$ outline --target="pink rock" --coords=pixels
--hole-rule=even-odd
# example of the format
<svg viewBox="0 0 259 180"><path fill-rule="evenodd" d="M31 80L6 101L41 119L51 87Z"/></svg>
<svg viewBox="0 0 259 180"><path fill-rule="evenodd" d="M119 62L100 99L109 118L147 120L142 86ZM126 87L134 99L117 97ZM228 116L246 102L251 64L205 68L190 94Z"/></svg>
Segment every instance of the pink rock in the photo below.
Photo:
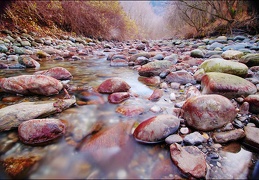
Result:
<svg viewBox="0 0 259 180"><path fill-rule="evenodd" d="M32 94L44 95L48 96L52 95L57 94L62 90L63 86L61 82L51 77L43 75L22 75L13 77L5 78L1 78L0 81L0 87L2 91L12 93L25 94L23 95Z"/></svg>
<svg viewBox="0 0 259 180"><path fill-rule="evenodd" d="M126 92L131 88L123 79L115 77L116 78L110 78L106 80L102 83L99 86L97 90L98 92L103 93L109 94L117 92Z"/></svg>
<svg viewBox="0 0 259 180"><path fill-rule="evenodd" d="M155 89L151 95L148 99L148 100L153 101L158 101L163 95L163 90L159 89Z"/></svg>
<svg viewBox="0 0 259 180"><path fill-rule="evenodd" d="M173 115L160 115L153 117L146 120L140 123L134 131L133 136L134 134L135 139L138 141L150 143L154 143L159 142L163 140L168 136L171 134L172 134L178 130L180 123L180 119Z"/></svg>
<svg viewBox="0 0 259 180"><path fill-rule="evenodd" d="M196 82L193 76L189 73L185 71L178 71L176 72L171 72L166 76L165 81L169 83L173 82L177 82L181 84L185 84L190 83L195 84Z"/></svg>
<svg viewBox="0 0 259 180"><path fill-rule="evenodd" d="M259 95L257 94L255 95L250 95L245 98L245 101L249 103L249 111L256 114L259 114Z"/></svg>
<svg viewBox="0 0 259 180"><path fill-rule="evenodd" d="M72 79L72 74L66 69L62 67L55 67L48 70L40 71L34 73L34 75L44 75L52 77L59 80L65 80Z"/></svg>
<svg viewBox="0 0 259 180"><path fill-rule="evenodd" d="M199 95L201 96L192 97L187 99L182 108L183 110L183 117L186 121L188 125L196 129L204 131L208 131L216 129L222 127L226 124L233 121L235 118L237 114L237 112L234 105L232 104L230 100L223 96L219 95Z"/></svg>
<svg viewBox="0 0 259 180"><path fill-rule="evenodd" d="M96 92L90 91L83 91L81 92L77 94L76 93L77 100L78 98L77 103L79 105L85 105L100 104L104 104L105 102L105 101L101 94Z"/></svg>
<svg viewBox="0 0 259 180"><path fill-rule="evenodd" d="M108 100L109 102L114 104L118 104L124 101L130 97L130 94L127 92L116 92L118 93L113 93L108 96Z"/></svg>
<svg viewBox="0 0 259 180"><path fill-rule="evenodd" d="M139 75L138 80L142 82L146 85L151 86L158 86L159 85L161 81L160 82L160 77L158 76L146 77L140 76Z"/></svg>
<svg viewBox="0 0 259 180"><path fill-rule="evenodd" d="M182 172L190 175L196 178L205 178L207 169L206 163L205 156L202 151L200 151L197 147L193 146L190 146L182 147L178 144L176 143L170 145L170 149L171 157L174 163Z"/></svg>
<svg viewBox="0 0 259 180"><path fill-rule="evenodd" d="M212 137L215 142L220 143L226 143L230 141L234 141L242 138L245 137L245 133L244 130L240 129L234 129L234 130L222 132L217 132L213 133L213 136Z"/></svg>
<svg viewBox="0 0 259 180"><path fill-rule="evenodd" d="M56 119L33 119L24 122L19 125L18 130L20 140L24 143L29 144L38 144L47 142L55 139L61 136L65 133L65 124L63 124L60 120Z"/></svg>

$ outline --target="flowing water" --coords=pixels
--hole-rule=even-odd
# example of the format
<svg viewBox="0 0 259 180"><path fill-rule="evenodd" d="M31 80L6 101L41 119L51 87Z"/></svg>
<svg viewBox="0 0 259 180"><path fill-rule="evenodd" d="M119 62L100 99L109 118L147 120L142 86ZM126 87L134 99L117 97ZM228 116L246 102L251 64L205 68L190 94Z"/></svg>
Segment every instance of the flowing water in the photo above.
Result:
<svg viewBox="0 0 259 180"><path fill-rule="evenodd" d="M107 148L102 151L107 159L103 159L97 162L92 160L89 154L76 150L77 143L83 140L87 134L91 133L92 126L102 122L102 126L113 126L121 122L132 121L140 122L157 114L147 110L152 106L158 104L163 107L163 113L170 113L170 106L173 107L174 103L166 101L166 97L158 102L150 102L146 99L151 95L153 91L152 87L146 86L138 80L139 75L136 70L129 67L111 67L110 62L106 60L106 56L95 56L84 58L78 61L74 61L66 60L62 61L50 60L42 60L40 69L9 70L0 70L0 77L7 77L25 74L32 74L36 71L43 70L59 66L66 68L73 75L73 79L67 83L71 86L86 87L95 88L105 80L111 77L119 77L124 79L131 87L130 91L139 95L129 99L124 103L135 103L144 107L146 111L140 115L131 117L125 116L116 112L117 105L111 104L107 102L107 95L102 95L106 102L103 104L74 106L60 113L50 116L52 117L62 119L69 122L69 134L52 144L41 146L31 146L23 144L17 140L8 144L11 140L16 138L17 134L16 130L0 133L0 137L2 146L8 146L7 150L2 152L2 159L10 157L40 158L24 176L25 177L34 179L59 178L90 178L116 178L176 178L185 177L171 161L170 156L169 146L164 143L154 144L143 144L135 141L131 135L129 140L127 148L116 147ZM229 148L224 149L219 152L220 157L217 161L207 160L208 166L208 178L246 178L252 161L257 158L256 154L246 150L238 144L234 151ZM33 101L54 99L62 95L49 97L31 96L22 97L16 103L24 101ZM2 107L12 104L14 102L4 102L0 101ZM204 144L204 152L208 153L209 151ZM97 152L98 151L100 147L96 147ZM123 155L115 156L119 153ZM2 175L3 178L9 177ZM176 92L180 95L182 93Z"/></svg>

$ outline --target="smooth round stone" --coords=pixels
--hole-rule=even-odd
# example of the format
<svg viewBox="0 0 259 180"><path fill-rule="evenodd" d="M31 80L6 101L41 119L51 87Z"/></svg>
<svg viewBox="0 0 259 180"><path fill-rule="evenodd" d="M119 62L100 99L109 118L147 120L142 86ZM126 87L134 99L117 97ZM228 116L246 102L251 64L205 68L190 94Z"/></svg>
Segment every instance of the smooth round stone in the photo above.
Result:
<svg viewBox="0 0 259 180"><path fill-rule="evenodd" d="M188 134L189 132L189 128L187 127L184 127L180 128L180 133L184 135Z"/></svg>
<svg viewBox="0 0 259 180"><path fill-rule="evenodd" d="M171 101L175 101L176 100L176 96L175 93L171 93L169 97Z"/></svg>
<svg viewBox="0 0 259 180"><path fill-rule="evenodd" d="M168 136L165 140L166 143L170 145L171 144L176 143L180 143L184 140L183 139L180 135L176 134L171 134L173 135Z"/></svg>

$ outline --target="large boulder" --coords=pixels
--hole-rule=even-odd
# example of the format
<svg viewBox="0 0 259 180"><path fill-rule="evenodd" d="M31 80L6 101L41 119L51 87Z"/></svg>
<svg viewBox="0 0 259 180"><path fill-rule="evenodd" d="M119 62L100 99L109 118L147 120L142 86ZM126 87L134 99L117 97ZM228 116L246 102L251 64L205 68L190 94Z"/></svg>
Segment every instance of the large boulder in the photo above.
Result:
<svg viewBox="0 0 259 180"><path fill-rule="evenodd" d="M226 124L233 121L235 118L237 114L237 112L234 105L232 104L230 100L223 96L219 95L199 95L201 96L192 97L187 99L182 108L183 110L183 117L186 121L188 126L190 126L198 130L205 131L210 131L219 128L223 127Z"/></svg>
<svg viewBox="0 0 259 180"><path fill-rule="evenodd" d="M248 69L248 68L245 64L228 60L226 60L219 58L214 58L204 61L200 66L200 68L203 68L205 72L220 72L224 73L231 74L243 77L247 75Z"/></svg>
<svg viewBox="0 0 259 180"><path fill-rule="evenodd" d="M48 96L58 94L63 88L63 86L61 82L54 78L48 76L42 75L21 75L19 76L12 77L6 78L1 78L0 81L0 89L5 92L12 93L16 93L26 95L35 94Z"/></svg>
<svg viewBox="0 0 259 180"><path fill-rule="evenodd" d="M231 98L242 96L247 96L251 94L256 94L257 90L256 86L252 83L240 77L233 75L224 73L214 72L209 72L211 73L206 73L202 78L201 80L202 94L218 94Z"/></svg>

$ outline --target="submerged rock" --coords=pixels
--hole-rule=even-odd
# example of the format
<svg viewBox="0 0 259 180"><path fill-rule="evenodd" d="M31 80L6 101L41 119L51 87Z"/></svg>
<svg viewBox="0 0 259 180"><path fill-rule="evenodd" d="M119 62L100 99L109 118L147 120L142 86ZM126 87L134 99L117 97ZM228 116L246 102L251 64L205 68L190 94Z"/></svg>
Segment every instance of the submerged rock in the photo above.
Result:
<svg viewBox="0 0 259 180"><path fill-rule="evenodd" d="M0 109L0 132L3 131L10 130L10 129L18 127L23 121L25 121L39 117L45 117L52 114L59 112L68 108L74 104L76 102L75 99L65 99L67 100L49 101L29 102L24 102L17 104L5 107L5 108Z"/></svg>
<svg viewBox="0 0 259 180"><path fill-rule="evenodd" d="M33 145L40 144L52 141L52 140L56 139L61 136L64 135L65 131L65 124L61 121L58 119L32 119L21 123L18 128L18 132L20 140L24 143Z"/></svg>
<svg viewBox="0 0 259 180"><path fill-rule="evenodd" d="M257 90L256 86L252 83L240 77L233 75L224 73L214 72L209 72L211 73L207 73L202 77L201 84L203 91L202 89L202 94L219 94L225 96L229 98L243 96L247 96L251 94L253 94L257 92Z"/></svg>
<svg viewBox="0 0 259 180"><path fill-rule="evenodd" d="M173 115L159 115L154 117L153 117L146 120L140 123L134 131L133 135L137 141L149 143L154 143L162 141L168 136L171 134L172 134L178 130L180 123L180 119Z"/></svg>
<svg viewBox="0 0 259 180"><path fill-rule="evenodd" d="M183 147L182 146L176 143L170 145L170 149L171 157L175 165L184 173L192 176L196 178L205 178L207 169L206 163L205 156L202 151L200 151L197 147L193 146L189 146Z"/></svg>
<svg viewBox="0 0 259 180"><path fill-rule="evenodd" d="M26 95L33 94L44 95L49 96L57 94L63 89L63 86L61 82L51 77L43 75L21 75L19 76L12 77L6 78L1 78L0 81L0 87L2 91L10 93L16 93Z"/></svg>
<svg viewBox="0 0 259 180"><path fill-rule="evenodd" d="M163 90L161 89L155 89L151 95L148 99L148 100L153 101L158 101L163 95Z"/></svg>
<svg viewBox="0 0 259 180"><path fill-rule="evenodd" d="M201 96L192 97L187 99L182 108L183 110L183 117L186 121L187 125L188 125L198 130L206 131L210 131L224 126L226 124L233 121L237 114L235 107L231 102L231 101L223 96L219 95L199 95Z"/></svg>
<svg viewBox="0 0 259 180"><path fill-rule="evenodd" d="M23 65L28 68L39 68L40 66L40 64L35 60L29 56L19 56L18 61L21 65Z"/></svg>
<svg viewBox="0 0 259 180"><path fill-rule="evenodd" d="M114 104L118 104L130 98L130 94L127 92L115 92L117 93L113 93L108 96L108 100L109 102Z"/></svg>

